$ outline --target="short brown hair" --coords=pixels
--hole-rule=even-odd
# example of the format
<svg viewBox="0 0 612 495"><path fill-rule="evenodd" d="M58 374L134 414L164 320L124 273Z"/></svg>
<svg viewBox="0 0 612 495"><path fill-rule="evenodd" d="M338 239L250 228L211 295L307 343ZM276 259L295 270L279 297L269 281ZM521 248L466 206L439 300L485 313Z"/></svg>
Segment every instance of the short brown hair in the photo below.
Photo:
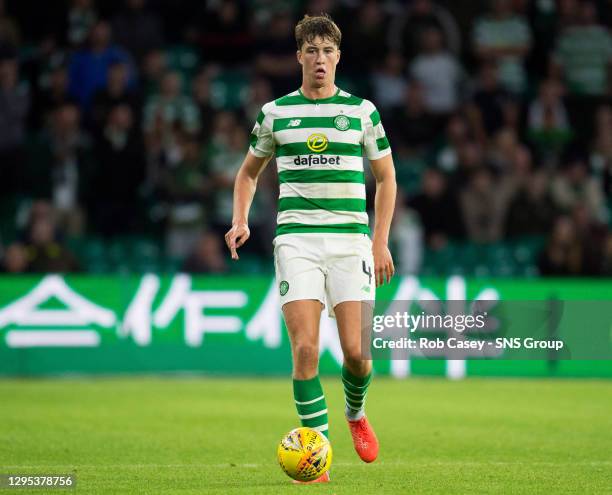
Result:
<svg viewBox="0 0 612 495"><path fill-rule="evenodd" d="M302 47L305 42L311 43L318 35L323 39L331 40L339 49L341 40L341 32L336 24L328 14L324 13L316 16L305 15L298 23L295 28L295 37L298 49L299 51Z"/></svg>

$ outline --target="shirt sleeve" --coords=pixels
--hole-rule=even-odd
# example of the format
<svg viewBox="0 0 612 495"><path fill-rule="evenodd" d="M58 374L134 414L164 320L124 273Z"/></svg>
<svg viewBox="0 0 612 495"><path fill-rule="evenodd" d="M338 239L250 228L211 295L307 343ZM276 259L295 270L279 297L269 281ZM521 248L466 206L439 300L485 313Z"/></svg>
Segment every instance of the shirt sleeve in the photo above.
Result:
<svg viewBox="0 0 612 495"><path fill-rule="evenodd" d="M258 116L255 124L250 136L250 144L249 151L257 157L262 158L271 156L274 154L275 148L271 124L271 120L270 116L266 114L267 106L265 104Z"/></svg>
<svg viewBox="0 0 612 495"><path fill-rule="evenodd" d="M365 108L366 114L363 118L363 127L364 125L363 144L368 160L377 160L391 153L391 148L381 121L379 113L374 105L370 102L365 102Z"/></svg>

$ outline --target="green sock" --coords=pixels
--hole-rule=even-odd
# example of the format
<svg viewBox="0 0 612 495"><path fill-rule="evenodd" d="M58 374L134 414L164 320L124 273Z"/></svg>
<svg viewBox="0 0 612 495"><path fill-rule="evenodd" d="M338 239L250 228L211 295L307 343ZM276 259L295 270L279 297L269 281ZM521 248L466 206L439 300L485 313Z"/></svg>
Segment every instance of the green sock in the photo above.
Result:
<svg viewBox="0 0 612 495"><path fill-rule="evenodd" d="M301 421L302 426L313 428L329 438L328 433L328 420L327 407L322 387L318 375L308 380L293 380L294 397L297 411Z"/></svg>
<svg viewBox="0 0 612 495"><path fill-rule="evenodd" d="M345 411L347 418L352 421L357 420L364 416L365 412L364 409L367 392L368 387L371 381L372 375L371 371L368 375L361 377L353 375L344 365L342 368L342 380L344 389L346 406Z"/></svg>

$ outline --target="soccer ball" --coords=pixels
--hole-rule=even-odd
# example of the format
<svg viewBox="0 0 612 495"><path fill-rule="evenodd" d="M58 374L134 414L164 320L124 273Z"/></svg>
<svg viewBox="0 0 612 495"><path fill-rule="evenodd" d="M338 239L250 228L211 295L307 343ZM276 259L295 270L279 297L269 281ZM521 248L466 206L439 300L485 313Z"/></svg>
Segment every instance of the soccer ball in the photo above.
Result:
<svg viewBox="0 0 612 495"><path fill-rule="evenodd" d="M278 460L281 467L287 475L296 480L301 481L310 481L318 478L328 470L331 464L332 458L332 450L331 445L325 436L313 429L306 427L301 427L293 430L283 437L277 449Z"/></svg>

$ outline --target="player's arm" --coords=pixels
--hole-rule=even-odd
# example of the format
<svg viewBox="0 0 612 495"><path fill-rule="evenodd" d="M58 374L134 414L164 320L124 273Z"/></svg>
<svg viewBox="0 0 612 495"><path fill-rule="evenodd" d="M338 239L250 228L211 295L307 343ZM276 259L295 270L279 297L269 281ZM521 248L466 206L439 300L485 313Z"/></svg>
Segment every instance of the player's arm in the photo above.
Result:
<svg viewBox="0 0 612 495"><path fill-rule="evenodd" d="M258 157L254 155L249 150L237 174L234 186L232 227L225 235L226 243L231 252L232 259L238 260L237 249L246 242L250 235L248 224L248 215L256 189L258 177L270 160L272 156L264 157Z"/></svg>
<svg viewBox="0 0 612 495"><path fill-rule="evenodd" d="M375 206L375 224L373 238L373 253L376 283L378 287L385 281L389 282L395 271L392 257L388 247L389 233L395 205L397 185L396 187L395 171L391 152L381 158L370 161L372 171L376 181Z"/></svg>

